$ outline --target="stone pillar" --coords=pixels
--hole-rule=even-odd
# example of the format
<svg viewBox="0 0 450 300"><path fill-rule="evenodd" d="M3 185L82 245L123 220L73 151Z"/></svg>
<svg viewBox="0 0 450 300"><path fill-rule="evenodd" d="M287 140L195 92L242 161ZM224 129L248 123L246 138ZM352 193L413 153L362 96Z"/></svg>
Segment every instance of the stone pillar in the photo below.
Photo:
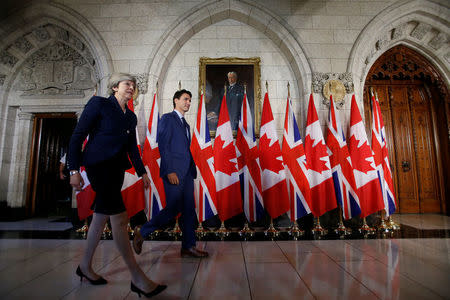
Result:
<svg viewBox="0 0 450 300"><path fill-rule="evenodd" d="M13 139L13 143L9 176L7 199L8 206L13 207L24 207L26 204L27 190L27 186L29 170L30 147L33 124L34 115L30 113L19 112L17 115Z"/></svg>

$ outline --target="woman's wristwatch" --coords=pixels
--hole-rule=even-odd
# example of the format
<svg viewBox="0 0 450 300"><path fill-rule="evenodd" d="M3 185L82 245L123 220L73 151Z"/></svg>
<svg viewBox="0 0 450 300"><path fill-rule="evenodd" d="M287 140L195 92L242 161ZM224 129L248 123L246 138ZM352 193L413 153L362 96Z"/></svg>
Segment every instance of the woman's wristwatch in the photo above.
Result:
<svg viewBox="0 0 450 300"><path fill-rule="evenodd" d="M74 175L80 172L76 171L78 170L73 170L69 172L70 176Z"/></svg>

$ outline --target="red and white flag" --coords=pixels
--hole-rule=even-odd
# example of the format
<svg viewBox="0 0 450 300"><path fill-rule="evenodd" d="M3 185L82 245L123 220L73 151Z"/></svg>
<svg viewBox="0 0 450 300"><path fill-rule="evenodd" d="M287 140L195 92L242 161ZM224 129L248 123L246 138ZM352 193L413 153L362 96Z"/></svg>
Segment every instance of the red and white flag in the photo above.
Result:
<svg viewBox="0 0 450 300"><path fill-rule="evenodd" d="M214 175L214 162L213 151L207 119L205 104L203 100L203 95L202 93L198 107L197 120L190 148L193 158L197 168L197 177L194 182L194 194L198 219L199 223L204 221L217 214L216 203L216 185Z"/></svg>
<svg viewBox="0 0 450 300"><path fill-rule="evenodd" d="M375 165L380 177L384 206L387 217L394 213L396 209L394 189L388 154L384 124L378 99L372 96L372 106L373 110L372 117L372 148L374 156Z"/></svg>
<svg viewBox="0 0 450 300"><path fill-rule="evenodd" d="M269 100L268 94L266 91L264 99L262 113L259 146L259 154L262 173L262 192L264 201L264 205L271 218L274 219L286 212L289 211L289 204L285 170L283 163L282 155L276 129L276 127Z"/></svg>
<svg viewBox="0 0 450 300"><path fill-rule="evenodd" d="M255 137L252 114L247 99L245 92L242 105L236 141L236 146L238 163L242 197L244 204L244 211L248 221L253 222L261 218L264 214L264 208L261 183L261 169L259 159L259 155Z"/></svg>
<svg viewBox="0 0 450 300"><path fill-rule="evenodd" d="M222 100L216 132L216 136L214 142L214 160L216 187L217 199L217 208L220 219L224 221L243 212L240 187L239 175L237 163L236 149L234 143L233 134L227 106L225 93Z"/></svg>
<svg viewBox="0 0 450 300"><path fill-rule="evenodd" d="M305 150L308 168L308 177L311 190L311 200L309 204L312 212L315 217L318 217L331 210L337 207L336 197L335 197L333 181L330 163L327 150L325 144L321 127L315 106L312 93L310 95L307 119L307 124L305 138Z"/></svg>
<svg viewBox="0 0 450 300"><path fill-rule="evenodd" d="M157 128L159 120L159 112L156 93L155 92L146 132L146 138L143 149L142 160L150 179L150 187L145 190L145 203L146 205L145 210L148 220L149 220L156 216L166 205L164 188L162 179L160 176L160 167L161 159L157 139Z"/></svg>
<svg viewBox="0 0 450 300"><path fill-rule="evenodd" d="M282 146L282 154L285 167L290 206L290 210L289 213L291 221L295 221L301 217L311 213L308 203L311 201L310 197L310 188L307 176L307 172L306 157L302 141L292 106L291 100L288 97L287 101Z"/></svg>
<svg viewBox="0 0 450 300"><path fill-rule="evenodd" d="M125 171L124 180L121 191L122 196L124 204L126 208L128 214L128 218L130 218L140 211L145 209L145 202L144 187L143 180L137 174L133 166ZM130 99L127 104L129 109L134 112L133 99ZM139 149L139 153L141 152L139 139L136 127L136 134L137 144Z"/></svg>
<svg viewBox="0 0 450 300"><path fill-rule="evenodd" d="M80 167L80 174L84 181L84 185L81 190L76 192L77 210L80 221L85 219L93 214L91 207L94 201L96 193L92 188L87 176L84 166Z"/></svg>
<svg viewBox="0 0 450 300"><path fill-rule="evenodd" d="M360 200L361 208L361 219L384 208L384 206L379 178L374 161L372 150L369 145L363 121L356 102L354 94L352 97L350 123L350 129L349 150L353 166L357 191Z"/></svg>
<svg viewBox="0 0 450 300"><path fill-rule="evenodd" d="M348 219L357 216L361 213L360 202L356 190L357 190L350 156L340 120L336 112L335 105L331 95L330 97L330 107L326 142L329 154L335 190L336 197L339 204L341 206L344 219Z"/></svg>

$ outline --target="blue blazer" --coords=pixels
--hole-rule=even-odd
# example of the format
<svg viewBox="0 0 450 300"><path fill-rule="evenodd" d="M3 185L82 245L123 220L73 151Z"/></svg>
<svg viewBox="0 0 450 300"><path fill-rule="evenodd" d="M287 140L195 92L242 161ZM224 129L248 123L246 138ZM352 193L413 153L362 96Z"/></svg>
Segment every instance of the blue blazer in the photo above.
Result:
<svg viewBox="0 0 450 300"><path fill-rule="evenodd" d="M190 137L188 138L183 124L180 118L176 112L172 110L172 112L164 114L158 124L157 138L159 150L161 155L160 176L165 179L168 174L175 172L180 179L184 178L190 171L193 178L196 178L196 169L190 150ZM189 124L188 126L189 132L190 130Z"/></svg>
<svg viewBox="0 0 450 300"><path fill-rule="evenodd" d="M141 176L146 172L144 167L137 147L136 136L136 131L137 119L135 114L126 107L126 113L123 112L116 98L113 95L107 98L96 96L92 97L86 105L74 131L71 138L69 145L67 164L69 170L78 170L80 165L91 166L112 158L119 158L120 165L124 170L131 167L128 155L139 176ZM82 153L82 145L85 139L89 134L89 139Z"/></svg>

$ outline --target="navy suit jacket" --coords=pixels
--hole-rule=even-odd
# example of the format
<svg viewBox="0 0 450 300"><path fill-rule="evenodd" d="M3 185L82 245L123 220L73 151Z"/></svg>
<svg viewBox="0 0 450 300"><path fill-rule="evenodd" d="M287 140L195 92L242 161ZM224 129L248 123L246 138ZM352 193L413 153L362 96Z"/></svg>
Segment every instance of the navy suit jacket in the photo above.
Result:
<svg viewBox="0 0 450 300"><path fill-rule="evenodd" d="M126 107L126 113L123 112L116 98L113 95L107 98L96 96L92 97L86 105L74 131L71 138L69 145L67 164L69 170L78 170L80 165L91 166L112 158L119 158L120 165L124 170L131 167L127 154L136 170L137 174L141 177L146 172L144 167L137 147L136 136L136 131L137 119L135 114ZM89 134L88 141L83 152L81 151L83 142Z"/></svg>
<svg viewBox="0 0 450 300"><path fill-rule="evenodd" d="M183 124L180 118L176 112L172 110L172 112L164 114L158 124L157 138L159 150L161 156L160 175L163 179L169 174L175 172L180 179L184 178L190 171L193 178L196 178L196 169L190 150L190 138L188 138ZM188 130L190 128L188 124Z"/></svg>

